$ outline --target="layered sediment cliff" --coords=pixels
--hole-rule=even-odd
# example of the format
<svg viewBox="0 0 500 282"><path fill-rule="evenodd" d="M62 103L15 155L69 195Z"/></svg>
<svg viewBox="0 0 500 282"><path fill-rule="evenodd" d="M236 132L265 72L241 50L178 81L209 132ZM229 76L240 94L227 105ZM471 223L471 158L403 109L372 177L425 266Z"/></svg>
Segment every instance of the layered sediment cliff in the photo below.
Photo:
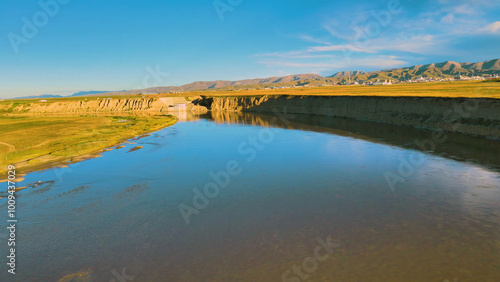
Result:
<svg viewBox="0 0 500 282"><path fill-rule="evenodd" d="M156 99L100 99L102 100L79 101L66 101L50 103L51 104L43 103L35 103L27 107L27 110L31 113L58 113L87 112L100 112L123 111L160 111L168 105L163 104ZM16 110L23 110L22 108L20 109L13 109Z"/></svg>
<svg viewBox="0 0 500 282"><path fill-rule="evenodd" d="M443 98L421 97L397 97L339 96L257 96L255 97L213 97L210 107L212 111L241 111L271 113L278 111L293 114L303 114L352 118L360 120L364 120L432 129L441 129L446 131L457 132L495 138L500 137L500 100L494 99L470 98Z"/></svg>
<svg viewBox="0 0 500 282"><path fill-rule="evenodd" d="M13 113L19 112L32 113L85 113L108 112L129 112L138 111L143 112L158 113L179 110L184 110L199 111L206 110L206 108L193 105L183 97L177 97L173 98L146 98L120 99L115 98L111 99L101 98L100 99L94 98L87 100L44 102L36 101L38 102L6 105L4 110L10 108Z"/></svg>

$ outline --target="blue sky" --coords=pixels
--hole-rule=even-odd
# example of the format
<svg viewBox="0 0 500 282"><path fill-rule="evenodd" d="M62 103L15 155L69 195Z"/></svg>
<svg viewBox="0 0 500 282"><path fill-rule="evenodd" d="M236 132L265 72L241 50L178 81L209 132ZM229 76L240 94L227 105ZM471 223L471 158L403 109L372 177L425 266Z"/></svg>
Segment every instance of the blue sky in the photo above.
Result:
<svg viewBox="0 0 500 282"><path fill-rule="evenodd" d="M141 1L119 0L96 1L60 0L24 1L0 0L1 35L0 46L0 98L50 93L64 95L79 91L136 89L151 86L180 85L199 80L232 80L303 73L315 73L329 75L342 70L374 70L449 60L472 62L500 58L500 1L485 0L467 1L453 0L422 1L412 0L329 1L323 0L310 1L286 0L275 1L225 0ZM46 9L39 3L48 3Z"/></svg>

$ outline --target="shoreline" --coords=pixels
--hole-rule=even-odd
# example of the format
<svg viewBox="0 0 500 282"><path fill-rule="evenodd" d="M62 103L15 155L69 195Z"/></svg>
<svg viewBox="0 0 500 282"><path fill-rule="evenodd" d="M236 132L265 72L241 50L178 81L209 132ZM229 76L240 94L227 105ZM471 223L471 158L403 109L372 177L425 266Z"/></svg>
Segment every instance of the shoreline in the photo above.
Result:
<svg viewBox="0 0 500 282"><path fill-rule="evenodd" d="M217 96L205 97L197 103L205 105L212 111L229 111L240 112L273 113L280 112L284 114L304 114L308 115L349 118L374 122L408 126L440 131L454 132L494 139L500 139L500 99L486 98L410 97L385 97L363 96L296 96L288 95L276 96L267 95L263 96L241 96L225 97Z"/></svg>
<svg viewBox="0 0 500 282"><path fill-rule="evenodd" d="M114 139L118 135L122 135L115 140L104 140L94 141L98 139L106 138L106 136L97 136L91 137L95 140L87 146L83 145L77 145L70 149L70 155L56 155L62 150L48 150L48 153L41 154L22 160L13 162L5 161L5 165L13 165L16 169L16 175L17 181L22 181L26 175L35 172L54 168L63 167L86 160L100 157L105 152L117 149L119 145L130 140L131 141L140 139L141 137L155 132L174 125L177 123L178 119L170 115L165 115L157 123L149 125L149 118L139 122L139 126L152 126L145 131L138 132L139 129L131 130L128 135L126 131L120 132L118 131L127 129L118 129L119 123L107 125L119 132L114 131L107 136L112 135ZM3 176L0 183L6 182ZM0 173L3 175L7 172L2 170ZM51 142L57 142L59 139L55 139ZM121 117L125 118L128 117L124 115ZM66 146L71 147L72 143ZM23 116L25 119L30 117ZM68 147L63 150L68 150Z"/></svg>

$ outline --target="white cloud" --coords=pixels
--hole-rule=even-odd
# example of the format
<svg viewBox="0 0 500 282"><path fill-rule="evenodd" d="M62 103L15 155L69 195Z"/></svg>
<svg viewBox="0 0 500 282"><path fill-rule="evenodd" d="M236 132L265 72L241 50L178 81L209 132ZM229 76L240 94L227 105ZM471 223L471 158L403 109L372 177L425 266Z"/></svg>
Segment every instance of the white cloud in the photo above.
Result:
<svg viewBox="0 0 500 282"><path fill-rule="evenodd" d="M426 34L422 35L418 35L406 37L389 38L385 39L377 40L374 42L379 46L375 46L380 50L406 52L418 54L436 54L440 52L439 48L444 48L440 45L442 45L443 41L435 36L433 35Z"/></svg>
<svg viewBox="0 0 500 282"><path fill-rule="evenodd" d="M298 39L311 44L301 50L262 54L259 63L272 67L279 66L294 68L310 68L321 71L334 69L338 70L355 67L391 68L404 65L409 60L421 59L433 56L457 56L468 54L471 50L455 47L457 43L479 35L500 34L500 21L491 22L485 14L500 6L500 1L496 4L486 1L479 0L474 2L463 0L441 0L447 4L422 10L416 15L409 17L407 13L393 15L388 24L382 26L379 21L379 29L373 31L373 25L378 22L369 13L342 13L322 23L323 34L307 35L301 35ZM371 32L367 29L367 25L372 27Z"/></svg>
<svg viewBox="0 0 500 282"><path fill-rule="evenodd" d="M365 53L375 53L375 51L368 48L358 47L350 44L347 44L343 45L337 45L323 46L319 46L311 47L307 49L307 52L320 52L339 51L343 51L341 52L349 51Z"/></svg>
<svg viewBox="0 0 500 282"><path fill-rule="evenodd" d="M489 33L493 34L500 33L500 21L496 21L478 30L481 32Z"/></svg>
<svg viewBox="0 0 500 282"><path fill-rule="evenodd" d="M316 52L333 52L337 51L353 53L359 53L376 54L385 51L392 51L407 52L421 54L436 52L435 48L437 44L441 43L442 41L434 36L426 34L428 35L419 35L408 37L396 36L377 38L360 43L356 42L340 45L318 46L309 47L305 52L315 53Z"/></svg>
<svg viewBox="0 0 500 282"><path fill-rule="evenodd" d="M326 45L330 45L331 43L327 41L313 37L314 36L305 35L301 35L299 38L303 40L303 41L315 43L320 44Z"/></svg>
<svg viewBox="0 0 500 282"><path fill-rule="evenodd" d="M453 22L455 18L455 16L454 15L450 13L451 14L448 14L441 19L441 22L446 23L453 23Z"/></svg>
<svg viewBox="0 0 500 282"><path fill-rule="evenodd" d="M299 68L302 70L306 70L310 72L315 72L328 71L334 69L348 69L370 67L378 69L392 68L404 66L409 63L395 56L380 55L375 57L361 58L354 58L348 61L342 58L325 62L300 62L272 59L259 61L258 63L262 64L268 67L278 67Z"/></svg>
<svg viewBox="0 0 500 282"><path fill-rule="evenodd" d="M478 14L478 12L473 8L468 5L461 5L453 8L453 13L456 14L474 15Z"/></svg>
<svg viewBox="0 0 500 282"><path fill-rule="evenodd" d="M257 54L253 56L260 57L276 57L280 58L299 59L305 59L326 58L333 58L337 56L330 54L313 54L309 52L305 51L290 51L288 52L277 52L269 53Z"/></svg>

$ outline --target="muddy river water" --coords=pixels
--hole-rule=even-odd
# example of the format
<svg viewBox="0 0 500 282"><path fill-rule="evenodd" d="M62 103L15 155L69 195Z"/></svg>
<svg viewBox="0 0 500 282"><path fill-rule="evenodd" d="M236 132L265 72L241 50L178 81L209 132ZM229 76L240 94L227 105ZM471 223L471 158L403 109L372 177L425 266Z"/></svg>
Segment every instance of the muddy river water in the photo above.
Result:
<svg viewBox="0 0 500 282"><path fill-rule="evenodd" d="M359 121L323 117L224 113L212 113L201 117L182 116L176 125L125 143L123 148L103 153L102 157L30 174L17 186L29 186L17 193L17 267L15 276L7 273L7 238L6 223L2 222L1 240L2 266L0 281L151 281L485 281L500 281L500 141ZM4 197L0 202L0 212L7 213L7 203Z"/></svg>

